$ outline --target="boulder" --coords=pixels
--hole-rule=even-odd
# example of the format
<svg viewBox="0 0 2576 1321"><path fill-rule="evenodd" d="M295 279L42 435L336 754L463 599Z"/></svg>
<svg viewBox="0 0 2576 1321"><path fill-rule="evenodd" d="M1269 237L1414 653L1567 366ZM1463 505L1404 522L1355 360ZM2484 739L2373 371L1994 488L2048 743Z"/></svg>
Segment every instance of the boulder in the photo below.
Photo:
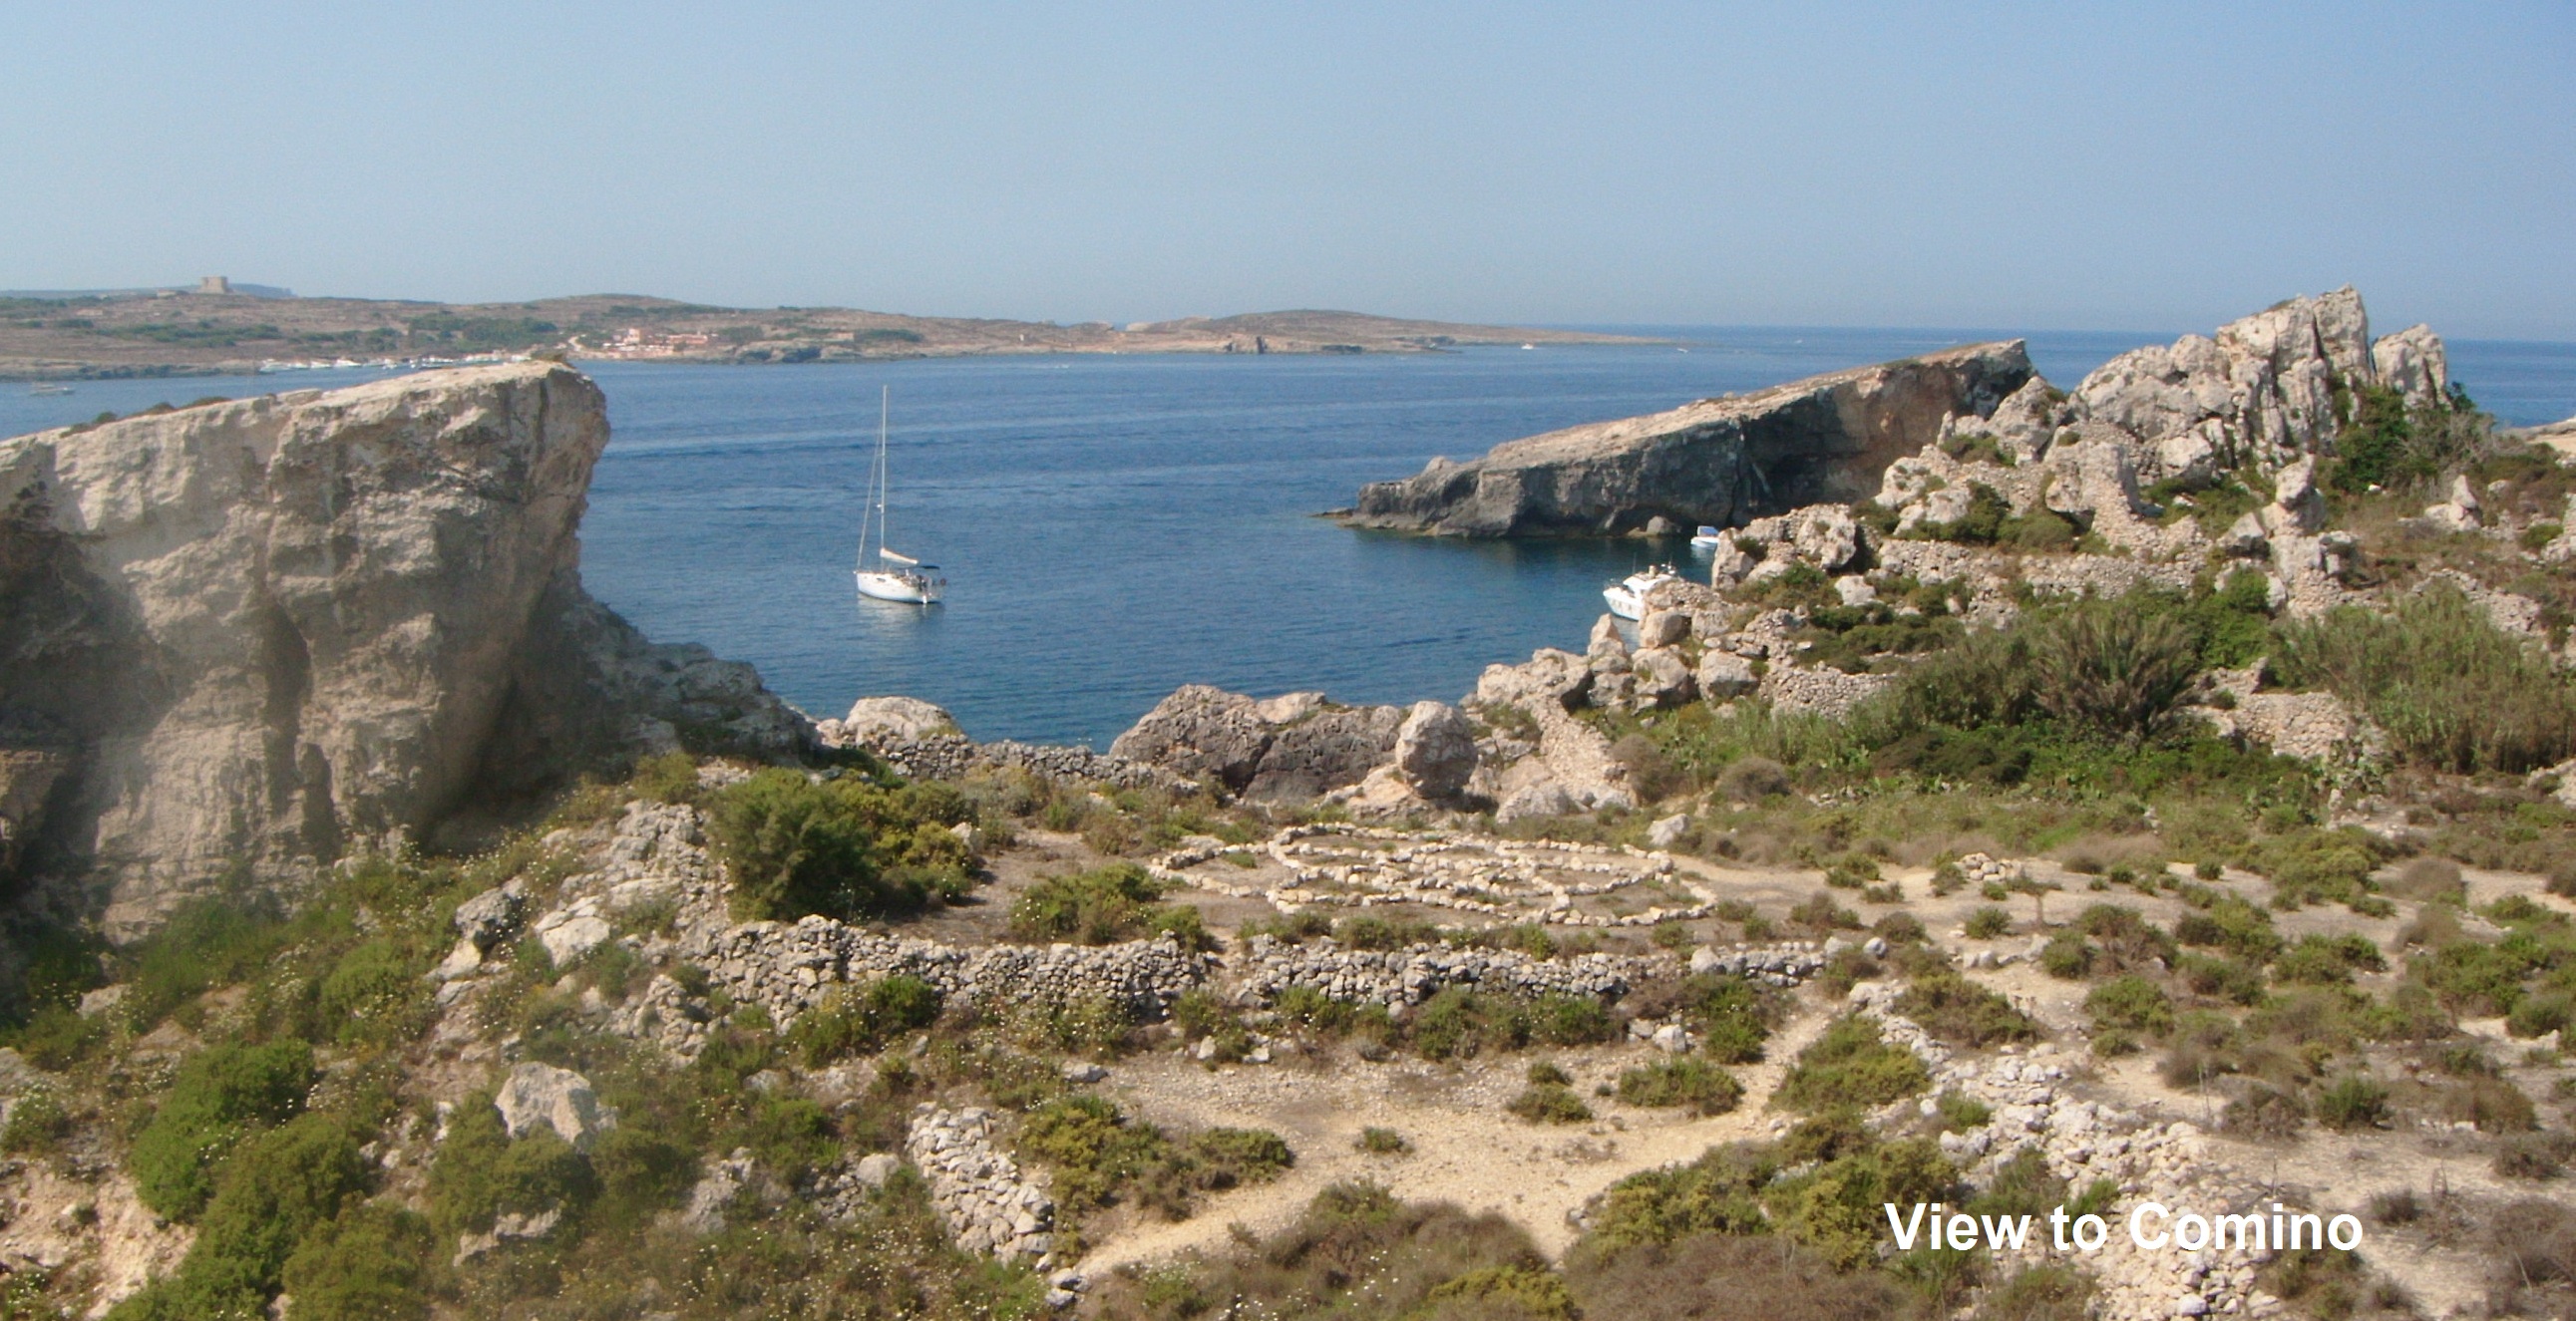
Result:
<svg viewBox="0 0 2576 1321"><path fill-rule="evenodd" d="M1456 708L1440 702L1426 701L1413 704L1398 730L1393 755L1396 770L1416 793L1429 800L1452 798L1463 790L1477 765L1478 753L1474 729Z"/></svg>
<svg viewBox="0 0 2576 1321"><path fill-rule="evenodd" d="M1496 822L1507 824L1518 820L1569 815L1582 809L1563 784L1551 779L1537 782L1514 792L1503 800L1496 810Z"/></svg>
<svg viewBox="0 0 2576 1321"><path fill-rule="evenodd" d="M615 1126L615 1113L599 1104L589 1079L576 1072L537 1062L523 1062L513 1067L494 1097L507 1134L515 1140L544 1127L578 1150L587 1152L600 1133Z"/></svg>
<svg viewBox="0 0 2576 1321"><path fill-rule="evenodd" d="M1647 613L1638 625L1639 645L1646 648L1668 647L1676 645L1689 637L1692 629L1691 615L1685 610L1658 610Z"/></svg>
<svg viewBox="0 0 2576 1321"><path fill-rule="evenodd" d="M1630 697L1639 707L1668 708L1680 706L1692 700L1697 691L1692 666L1680 653L1670 648L1658 647L1639 651L1630 658Z"/></svg>
<svg viewBox="0 0 2576 1321"><path fill-rule="evenodd" d="M1712 648L1701 657L1694 676L1699 693L1710 702L1723 702L1747 695L1755 690L1759 682L1750 662L1742 656Z"/></svg>
<svg viewBox="0 0 2576 1321"><path fill-rule="evenodd" d="M487 953L517 931L522 905L521 895L510 885L484 891L469 898L459 905L452 917L452 924L462 938L476 949Z"/></svg>
<svg viewBox="0 0 2576 1321"><path fill-rule="evenodd" d="M1655 820L1648 828L1648 841L1655 848L1669 848L1686 834L1691 823L1688 814L1676 814Z"/></svg>
<svg viewBox="0 0 2576 1321"><path fill-rule="evenodd" d="M1436 462L1412 478L1368 485L1344 519L1352 525L1464 536L1618 534L1641 529L1659 515L1680 526L1740 524L1752 517L1812 504L1856 500L1875 490L1886 464L1935 440L1951 414L1987 415L2033 377L2024 344L2016 341L1963 347L1886 364L1831 373L1737 397L1700 401L1666 413L1595 423L1510 442L1469 463Z"/></svg>
<svg viewBox="0 0 2576 1321"><path fill-rule="evenodd" d="M1369 771L1390 761L1407 712L1391 706L1337 707L1316 694L1293 694L1263 702L1203 685L1181 687L1113 742L1110 755L1218 785L1237 796L1256 801L1299 801L1360 782Z"/></svg>
<svg viewBox="0 0 2576 1321"><path fill-rule="evenodd" d="M956 736L962 731L948 711L924 700L897 695L859 698L839 723L839 743L844 746L876 748L912 743L931 736Z"/></svg>

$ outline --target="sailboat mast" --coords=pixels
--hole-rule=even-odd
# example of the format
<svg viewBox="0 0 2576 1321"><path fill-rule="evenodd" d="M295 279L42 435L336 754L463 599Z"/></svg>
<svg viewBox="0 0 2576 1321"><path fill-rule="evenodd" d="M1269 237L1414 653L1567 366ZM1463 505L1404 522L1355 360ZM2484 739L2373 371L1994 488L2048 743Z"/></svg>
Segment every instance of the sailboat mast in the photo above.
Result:
<svg viewBox="0 0 2576 1321"><path fill-rule="evenodd" d="M890 385L881 385L880 431L878 450L878 470L876 488L878 493L877 524L880 553L891 543L887 514L889 471L887 464L887 438L890 401Z"/></svg>

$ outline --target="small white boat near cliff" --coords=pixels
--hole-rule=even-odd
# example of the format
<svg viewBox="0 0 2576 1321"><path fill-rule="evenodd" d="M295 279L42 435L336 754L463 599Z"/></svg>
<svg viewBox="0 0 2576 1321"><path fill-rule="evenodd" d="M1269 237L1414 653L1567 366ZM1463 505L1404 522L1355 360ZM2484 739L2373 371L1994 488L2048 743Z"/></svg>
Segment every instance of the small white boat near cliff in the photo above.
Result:
<svg viewBox="0 0 2576 1321"><path fill-rule="evenodd" d="M862 597L899 603L926 605L938 603L946 586L945 579L937 576L938 567L894 551L887 544L887 441L890 388L881 387L880 429L877 450L871 473L869 502L863 513L858 559L854 572L856 588ZM874 531L874 551L871 559L870 532Z"/></svg>
<svg viewBox="0 0 2576 1321"><path fill-rule="evenodd" d="M1663 585L1685 581L1671 566L1658 565L1630 575L1604 589L1603 595L1611 613L1617 617L1633 621L1640 620L1645 612L1647 599L1652 590Z"/></svg>
<svg viewBox="0 0 2576 1321"><path fill-rule="evenodd" d="M1725 544L1726 536L1722 529L1706 525L1700 525L1689 543L1694 550L1713 550Z"/></svg>

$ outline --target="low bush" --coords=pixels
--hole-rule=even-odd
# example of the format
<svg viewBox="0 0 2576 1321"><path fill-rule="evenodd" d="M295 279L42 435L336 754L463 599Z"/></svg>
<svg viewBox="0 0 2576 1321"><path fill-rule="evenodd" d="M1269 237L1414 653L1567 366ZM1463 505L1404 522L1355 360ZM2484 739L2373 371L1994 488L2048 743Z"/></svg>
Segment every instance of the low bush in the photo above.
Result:
<svg viewBox="0 0 2576 1321"><path fill-rule="evenodd" d="M2001 995L1970 980L1955 971L1944 968L1917 975L1895 1005L1898 1013L1912 1020L1937 1039L1953 1045L1977 1048L2000 1042L2024 1042L2037 1037L2037 1026Z"/></svg>
<svg viewBox="0 0 2576 1321"><path fill-rule="evenodd" d="M202 1318L259 1317L280 1289L285 1266L309 1232L332 1220L346 1200L363 1191L366 1169L357 1144L333 1119L307 1114L249 1140L227 1162L219 1188L202 1215L196 1240L176 1271L123 1302L109 1314L116 1321L198 1321Z"/></svg>
<svg viewBox="0 0 2576 1321"><path fill-rule="evenodd" d="M2120 1030L2160 1036L2174 1026L2174 1012L2170 999L2161 987L2143 977L2129 975L2107 981L2097 986L2086 996L2085 1007L2097 1031Z"/></svg>
<svg viewBox="0 0 2576 1321"><path fill-rule="evenodd" d="M281 1268L281 1283L292 1300L289 1321L425 1321L432 1309L428 1290L435 1235L425 1217L397 1207L351 1199L336 1216L305 1237Z"/></svg>
<svg viewBox="0 0 2576 1321"><path fill-rule="evenodd" d="M2330 1128L2344 1130L2378 1126L2387 1120L2389 1095L2387 1087L2369 1074L2354 1072L2342 1076L2320 1091L2317 1098L2316 1115L2319 1122Z"/></svg>
<svg viewBox="0 0 2576 1321"><path fill-rule="evenodd" d="M300 1041L282 1041L258 1047L227 1042L206 1048L184 1062L150 1124L137 1137L129 1160L141 1201L161 1215L184 1222L194 1221L215 1192L218 1168L237 1144L258 1131L284 1122L303 1109L306 1094L318 1078L311 1049Z"/></svg>
<svg viewBox="0 0 2576 1321"><path fill-rule="evenodd" d="M965 798L950 786L923 784L888 787L856 774L817 783L798 771L770 767L708 796L709 837L735 880L733 904L737 918L790 921L811 914L854 920L917 911L935 899L964 892L973 858L964 841L948 828L972 818Z"/></svg>
<svg viewBox="0 0 2576 1321"><path fill-rule="evenodd" d="M1511 1114L1530 1122L1564 1124L1588 1122L1594 1117L1588 1106L1564 1083L1534 1083L1507 1103L1506 1108Z"/></svg>
<svg viewBox="0 0 2576 1321"><path fill-rule="evenodd" d="M820 1068L848 1056L874 1053L893 1037L930 1026L941 1013L941 997L935 988L915 977L899 975L877 979L858 987L841 986L828 993L820 1004L798 1016L786 1037L808 1068Z"/></svg>
<svg viewBox="0 0 2576 1321"><path fill-rule="evenodd" d="M1186 947L1201 948L1207 941L1198 910L1187 905L1158 903L1170 888L1133 863L1114 863L1094 870L1040 880L1024 890L1014 904L1008 929L1014 938L1031 941L1066 941L1098 945L1165 934L1179 937Z"/></svg>
<svg viewBox="0 0 2576 1321"><path fill-rule="evenodd" d="M1355 1142L1356 1149L1372 1155L1399 1155L1411 1151L1410 1143L1393 1129L1376 1126L1365 1126Z"/></svg>
<svg viewBox="0 0 2576 1321"><path fill-rule="evenodd" d="M2369 938L2348 932L2342 936L2306 935L2279 956L2271 969L2274 980L2285 985L2348 985L2357 971L2384 971L2387 962Z"/></svg>
<svg viewBox="0 0 2576 1321"><path fill-rule="evenodd" d="M2271 667L2283 684L2331 689L2380 725L2397 753L2441 771L2521 773L2562 760L2576 749L2576 700L2566 682L2530 640L2505 633L2455 585L2438 581L2370 611L2349 606L2282 628Z"/></svg>
<svg viewBox="0 0 2576 1321"><path fill-rule="evenodd" d="M1617 1082L1617 1097L1622 1103L1653 1108L1680 1108L1703 1118L1731 1112L1741 1104L1744 1088L1729 1072L1704 1060L1686 1057L1656 1062L1623 1071Z"/></svg>
<svg viewBox="0 0 2576 1321"><path fill-rule="evenodd" d="M1833 1021L1819 1038L1803 1050L1781 1083L1778 1094L1781 1103L1796 1110L1812 1112L1848 1106L1873 1107L1919 1093L1930 1084L1928 1070L1912 1052L1884 1041L1873 1021L1858 1015L1846 1015Z"/></svg>
<svg viewBox="0 0 2576 1321"><path fill-rule="evenodd" d="M1971 913L1965 924L1966 935L1972 939L1993 939L2009 934L2012 928L2012 921L2008 911L2000 907L1981 907Z"/></svg>
<svg viewBox="0 0 2576 1321"><path fill-rule="evenodd" d="M1545 1287L1545 1262L1525 1232L1497 1213L1471 1214L1449 1204L1402 1203L1372 1183L1339 1183L1316 1196L1293 1226L1267 1238L1243 1238L1220 1256L1102 1280L1097 1287L1102 1314L1158 1321L1186 1321L1215 1316L1334 1317L1343 1321L1566 1321L1558 1295ZM1454 1285L1451 1292L1435 1300L1434 1291Z"/></svg>
<svg viewBox="0 0 2576 1321"><path fill-rule="evenodd" d="M1075 1216L1128 1200L1173 1220L1186 1219L1202 1192L1267 1181L1293 1163L1293 1153L1277 1135L1263 1130L1212 1128L1177 1143L1155 1127L1129 1117L1104 1098L1083 1093L1048 1102L1030 1113L1019 1138L1022 1151L1050 1164L1058 1203Z"/></svg>
<svg viewBox="0 0 2576 1321"><path fill-rule="evenodd" d="M2532 1133L2511 1136L2500 1142L2493 1164L2494 1171L2501 1177L2540 1181L2556 1179L2565 1174L2571 1161L2576 1161L2576 1136L2564 1133Z"/></svg>
<svg viewBox="0 0 2576 1321"><path fill-rule="evenodd" d="M1567 1281L1585 1315L1627 1321L1873 1321L1906 1314L1905 1294L1896 1283L1876 1272L1845 1273L1825 1258L1794 1243L1701 1232L1669 1240L1637 1242L1611 1250L1580 1252L1567 1261Z"/></svg>

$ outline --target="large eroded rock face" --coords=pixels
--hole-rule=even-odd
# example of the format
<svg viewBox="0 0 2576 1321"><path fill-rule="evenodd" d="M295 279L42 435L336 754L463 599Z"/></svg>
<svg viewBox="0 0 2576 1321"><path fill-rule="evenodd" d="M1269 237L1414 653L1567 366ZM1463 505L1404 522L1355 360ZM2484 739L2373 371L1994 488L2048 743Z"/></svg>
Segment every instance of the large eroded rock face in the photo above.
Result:
<svg viewBox="0 0 2576 1321"><path fill-rule="evenodd" d="M296 392L0 441L0 762L10 766L0 841L29 850L28 865L105 880L110 930L132 930L234 868L283 885L361 844L425 830L476 796L524 782L610 741L668 742L677 722L731 726L747 741L794 744L804 731L749 670L690 648L653 647L579 589L576 532L593 466L609 436L602 397L593 383L564 366L532 363L421 374L329 393Z"/></svg>
<svg viewBox="0 0 2576 1321"><path fill-rule="evenodd" d="M1665 413L1591 424L1510 442L1469 463L1435 462L1413 478L1367 485L1346 520L1356 526L1468 536L1619 534L1642 529L1658 516L1680 526L1740 524L1753 517L1822 502L1845 502L1870 496L1887 464L1932 442L1952 414L1987 415L2033 375L2022 341L1967 346L1898 362L1831 373L1737 397L1700 401Z"/></svg>
<svg viewBox="0 0 2576 1321"><path fill-rule="evenodd" d="M1219 786L1243 798L1262 801L1299 801L1357 783L1372 770L1393 760L1408 710L1389 706L1340 707L1328 703L1320 693L1295 693L1262 701L1201 684L1176 690L1112 743L1111 755Z"/></svg>
<svg viewBox="0 0 2576 1321"><path fill-rule="evenodd" d="M2250 462L2274 468L2303 454L2323 453L2347 419L2355 387L2387 384L2417 403L2438 399L2448 386L2446 353L2439 337L2421 324L2373 341L2361 295L2349 286L2322 295L2294 298L2220 327L2213 338L2188 334L2169 346L2151 346L2120 355L2088 375L2071 394L2077 417L2111 424L2152 446L2183 441L2213 456L2224 467Z"/></svg>

